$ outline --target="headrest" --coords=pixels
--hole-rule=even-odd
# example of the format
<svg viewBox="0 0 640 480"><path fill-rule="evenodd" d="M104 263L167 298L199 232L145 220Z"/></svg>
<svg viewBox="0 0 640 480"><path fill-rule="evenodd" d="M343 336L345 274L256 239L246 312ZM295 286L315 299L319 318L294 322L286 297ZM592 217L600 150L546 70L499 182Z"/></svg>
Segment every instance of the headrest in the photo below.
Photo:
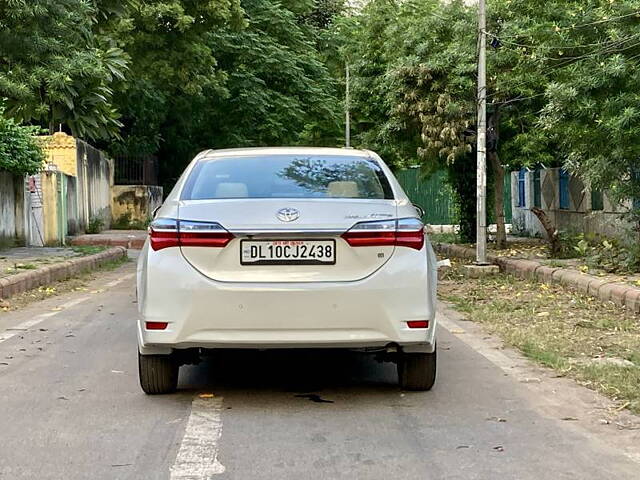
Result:
<svg viewBox="0 0 640 480"><path fill-rule="evenodd" d="M219 183L216 190L215 198L244 198L248 197L248 189L246 184L237 182L226 182L222 183Z"/></svg>
<svg viewBox="0 0 640 480"><path fill-rule="evenodd" d="M328 183L327 192L330 197L355 198L359 197L359 193L358 188L356 182L350 181L336 181Z"/></svg>

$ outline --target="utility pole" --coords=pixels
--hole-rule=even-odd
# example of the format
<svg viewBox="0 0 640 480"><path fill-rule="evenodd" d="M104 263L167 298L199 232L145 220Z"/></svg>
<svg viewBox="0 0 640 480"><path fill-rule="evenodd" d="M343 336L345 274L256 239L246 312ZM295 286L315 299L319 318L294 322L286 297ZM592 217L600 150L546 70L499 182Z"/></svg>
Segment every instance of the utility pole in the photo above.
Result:
<svg viewBox="0 0 640 480"><path fill-rule="evenodd" d="M476 262L479 266L487 264L486 249L486 232L487 228L486 205L486 141L487 129L486 106L487 93L486 84L486 0L479 0L479 35L478 44L479 48L478 57L478 63L477 134L477 235L476 241L477 249L477 255Z"/></svg>
<svg viewBox="0 0 640 480"><path fill-rule="evenodd" d="M346 79L345 102L345 144L346 148L350 148L350 85L350 74L349 65L346 61L345 67Z"/></svg>

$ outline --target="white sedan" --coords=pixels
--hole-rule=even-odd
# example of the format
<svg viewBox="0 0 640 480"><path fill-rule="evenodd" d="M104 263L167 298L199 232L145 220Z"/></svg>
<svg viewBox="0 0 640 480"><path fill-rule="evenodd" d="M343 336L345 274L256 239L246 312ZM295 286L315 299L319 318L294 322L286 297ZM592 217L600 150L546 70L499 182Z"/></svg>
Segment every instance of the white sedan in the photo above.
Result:
<svg viewBox="0 0 640 480"><path fill-rule="evenodd" d="M256 148L203 151L191 162L155 216L137 267L139 374L142 389L149 394L168 393L177 389L179 366L199 361L200 355L209 349L343 348L383 354L383 358L397 362L401 389L429 390L436 378L436 261L417 208L413 206L389 168L374 152L349 149L311 148Z"/></svg>

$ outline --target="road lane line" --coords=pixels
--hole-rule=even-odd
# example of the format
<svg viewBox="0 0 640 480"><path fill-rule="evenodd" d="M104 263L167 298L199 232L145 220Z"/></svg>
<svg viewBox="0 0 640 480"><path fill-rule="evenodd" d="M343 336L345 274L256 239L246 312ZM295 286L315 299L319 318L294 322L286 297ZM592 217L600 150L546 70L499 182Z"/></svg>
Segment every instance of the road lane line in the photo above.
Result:
<svg viewBox="0 0 640 480"><path fill-rule="evenodd" d="M104 283L104 287L111 288L118 285L118 284L122 283L127 280L134 277L135 275L134 273L130 273L118 279L109 282L105 284Z"/></svg>
<svg viewBox="0 0 640 480"><path fill-rule="evenodd" d="M221 415L223 402L221 397L207 398L196 397L192 403L192 407L183 438L174 464L171 468L170 480L207 480L216 475L224 473L225 468L218 460L218 444L222 431L222 422Z"/></svg>
<svg viewBox="0 0 640 480"><path fill-rule="evenodd" d="M68 301L59 305L56 311L53 311L40 314L31 319L12 327L7 328L4 332L0 333L0 343L1 343L10 339L22 332L27 331L43 321L68 309L90 299L90 296L83 296ZM104 285L106 287L111 288L133 277L135 274L128 274L118 279L110 282Z"/></svg>
<svg viewBox="0 0 640 480"><path fill-rule="evenodd" d="M438 312L438 317L437 322L443 327L464 343L465 343L481 355L507 373L512 373L512 368L516 362L503 353L495 349L488 346L483 342L472 336L456 334L456 332L464 332L465 330L463 326L457 322L447 317L444 312Z"/></svg>

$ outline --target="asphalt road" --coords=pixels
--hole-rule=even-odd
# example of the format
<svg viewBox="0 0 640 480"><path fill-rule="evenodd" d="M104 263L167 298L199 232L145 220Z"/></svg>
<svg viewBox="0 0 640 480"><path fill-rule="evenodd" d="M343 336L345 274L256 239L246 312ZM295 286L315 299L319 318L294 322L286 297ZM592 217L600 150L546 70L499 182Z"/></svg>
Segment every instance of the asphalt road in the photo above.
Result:
<svg viewBox="0 0 640 480"><path fill-rule="evenodd" d="M333 352L223 352L196 366L182 368L178 394L163 396L145 396L137 385L134 266L132 262L95 280L87 290L49 299L0 316L0 478L9 480L28 479L299 479L640 479L640 466L633 452L610 443L617 433L559 418L562 407L579 408L579 401L564 401L552 407L536 381L518 379L522 369L510 373L503 357L484 353L457 331L446 315L440 332L439 377L434 391L423 393L402 393L396 385L395 367L361 354Z"/></svg>

